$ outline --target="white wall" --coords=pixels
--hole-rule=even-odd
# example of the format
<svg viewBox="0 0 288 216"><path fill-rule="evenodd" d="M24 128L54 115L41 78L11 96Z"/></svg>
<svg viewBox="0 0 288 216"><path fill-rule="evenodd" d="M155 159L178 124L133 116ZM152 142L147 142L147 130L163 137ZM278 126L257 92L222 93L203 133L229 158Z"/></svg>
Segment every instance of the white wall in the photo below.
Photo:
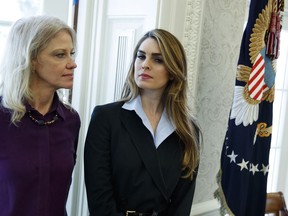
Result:
<svg viewBox="0 0 288 216"><path fill-rule="evenodd" d="M56 0L41 0L43 1L42 6L42 13L58 17L59 18L68 23L69 19L69 15L72 5L72 0L60 0L62 1Z"/></svg>
<svg viewBox="0 0 288 216"><path fill-rule="evenodd" d="M200 61L199 66L197 97L197 115L203 130L204 140L204 148L201 157L199 174L197 182L195 198L193 203L200 203L213 199L213 192L217 189L216 179L216 175L220 167L220 156L224 139L233 94L238 58L240 50L240 44L243 31L243 27L246 10L246 1L233 0L227 1L218 0L214 1L210 0L206 0L203 15L203 24L201 38L200 51L198 55Z"/></svg>

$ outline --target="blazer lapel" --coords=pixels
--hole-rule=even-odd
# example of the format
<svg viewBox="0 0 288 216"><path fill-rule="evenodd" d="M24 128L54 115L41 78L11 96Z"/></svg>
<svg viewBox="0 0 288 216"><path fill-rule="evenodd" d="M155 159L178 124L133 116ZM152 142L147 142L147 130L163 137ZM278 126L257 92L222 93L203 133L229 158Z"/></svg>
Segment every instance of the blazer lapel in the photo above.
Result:
<svg viewBox="0 0 288 216"><path fill-rule="evenodd" d="M146 168L150 174L155 183L164 196L167 201L168 199L167 190L162 174L157 154L156 148L154 144L152 136L149 130L144 126L140 117L134 111L130 111L122 109L121 112L121 120L125 126L131 137L133 141Z"/></svg>

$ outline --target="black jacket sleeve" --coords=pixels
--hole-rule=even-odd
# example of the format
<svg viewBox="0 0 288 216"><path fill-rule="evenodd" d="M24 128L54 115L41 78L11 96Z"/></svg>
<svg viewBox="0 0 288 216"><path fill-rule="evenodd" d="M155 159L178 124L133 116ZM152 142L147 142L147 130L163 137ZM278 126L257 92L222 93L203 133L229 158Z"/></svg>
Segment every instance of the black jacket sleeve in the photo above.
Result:
<svg viewBox="0 0 288 216"><path fill-rule="evenodd" d="M197 170L196 170L193 175L193 179L189 178L180 178L178 183L171 197L170 203L167 210L167 216L189 216L191 210L194 194L196 184Z"/></svg>
<svg viewBox="0 0 288 216"><path fill-rule="evenodd" d="M91 216L121 216L123 215L117 212L115 199L113 194L113 190L111 180L111 167L110 132L110 124L113 122L109 122L109 118L102 111L100 106L94 108L91 118L86 138L84 150L84 170L85 182L87 194L88 205L89 211Z"/></svg>

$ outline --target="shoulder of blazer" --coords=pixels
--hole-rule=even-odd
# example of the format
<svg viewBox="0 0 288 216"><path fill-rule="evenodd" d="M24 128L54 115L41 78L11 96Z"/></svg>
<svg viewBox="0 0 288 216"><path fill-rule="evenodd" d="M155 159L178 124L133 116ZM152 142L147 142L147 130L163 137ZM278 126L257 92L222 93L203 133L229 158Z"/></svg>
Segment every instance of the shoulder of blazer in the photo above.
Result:
<svg viewBox="0 0 288 216"><path fill-rule="evenodd" d="M113 113L113 115L117 113L121 110L124 103L124 102L120 101L122 102L115 102L102 105L99 105L95 106L94 111L92 112L97 112L103 114L101 113L105 114L108 113L106 114L112 115Z"/></svg>
<svg viewBox="0 0 288 216"><path fill-rule="evenodd" d="M114 102L101 105L98 105L94 108L100 108L107 109L111 110L109 109L117 109L122 107L125 102L123 101L116 101L118 102Z"/></svg>

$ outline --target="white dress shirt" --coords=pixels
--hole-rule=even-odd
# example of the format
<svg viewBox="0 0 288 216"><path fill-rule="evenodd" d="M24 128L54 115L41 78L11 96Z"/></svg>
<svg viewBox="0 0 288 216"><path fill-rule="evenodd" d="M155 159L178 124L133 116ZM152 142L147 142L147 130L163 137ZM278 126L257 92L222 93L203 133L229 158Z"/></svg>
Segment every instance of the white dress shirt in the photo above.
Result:
<svg viewBox="0 0 288 216"><path fill-rule="evenodd" d="M169 120L166 112L166 108L164 109L159 122L156 129L155 134L147 116L143 109L140 95L139 94L136 98L129 102L127 102L121 107L127 110L135 110L136 114L141 118L143 123L145 126L150 132L154 140L155 147L158 148L163 141L171 134L175 131L175 127L173 123Z"/></svg>

